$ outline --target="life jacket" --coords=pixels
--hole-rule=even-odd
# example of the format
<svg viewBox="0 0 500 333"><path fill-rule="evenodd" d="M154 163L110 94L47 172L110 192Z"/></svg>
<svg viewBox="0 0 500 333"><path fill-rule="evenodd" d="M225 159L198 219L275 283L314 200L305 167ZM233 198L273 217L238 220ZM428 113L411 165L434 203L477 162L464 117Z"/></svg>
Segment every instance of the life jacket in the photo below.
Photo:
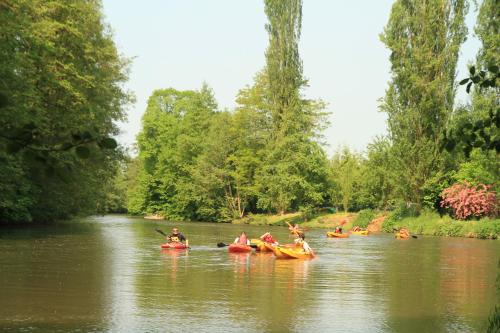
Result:
<svg viewBox="0 0 500 333"><path fill-rule="evenodd" d="M241 244L246 245L247 243L247 239L248 239L246 235L241 235L238 240L238 243Z"/></svg>
<svg viewBox="0 0 500 333"><path fill-rule="evenodd" d="M173 235L171 236L170 237L170 242L180 242L180 240L178 236Z"/></svg>
<svg viewBox="0 0 500 333"><path fill-rule="evenodd" d="M271 235L266 235L263 240L268 243L274 243L276 242Z"/></svg>

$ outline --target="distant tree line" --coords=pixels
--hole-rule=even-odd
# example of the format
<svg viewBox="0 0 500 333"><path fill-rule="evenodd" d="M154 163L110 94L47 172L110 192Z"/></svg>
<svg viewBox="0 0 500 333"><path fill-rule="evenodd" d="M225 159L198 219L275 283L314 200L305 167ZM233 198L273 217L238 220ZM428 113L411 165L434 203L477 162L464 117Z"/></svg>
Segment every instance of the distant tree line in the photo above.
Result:
<svg viewBox="0 0 500 333"><path fill-rule="evenodd" d="M301 28L302 2L298 0L265 0L269 39L265 68L256 75L252 86L241 89L236 100L238 105L234 111L220 111L210 89L205 84L199 91L157 90L151 95L143 120L143 128L138 138L138 156L131 164L135 177L128 189L128 210L134 214L158 213L173 219L224 221L244 216L248 213L282 213L292 211L310 211L320 207L334 206L345 211L369 208L390 209L401 203L412 206L418 211L426 208L439 209L443 190L458 182L497 184L499 169L499 102L498 87L490 81L483 85L471 72L470 82L477 83L471 90L472 103L468 105L455 105L456 67L460 47L468 35L464 20L469 8L466 0L396 1L393 5L389 21L380 38L391 52L391 80L380 107L388 116L388 133L369 144L365 152L356 152L343 146L329 160L324 152L321 131L327 124L324 101L304 99L302 92L308 81L303 76L298 44ZM494 0L482 2L475 31L483 44L475 65L478 73L487 69L494 73L499 58L498 9Z"/></svg>

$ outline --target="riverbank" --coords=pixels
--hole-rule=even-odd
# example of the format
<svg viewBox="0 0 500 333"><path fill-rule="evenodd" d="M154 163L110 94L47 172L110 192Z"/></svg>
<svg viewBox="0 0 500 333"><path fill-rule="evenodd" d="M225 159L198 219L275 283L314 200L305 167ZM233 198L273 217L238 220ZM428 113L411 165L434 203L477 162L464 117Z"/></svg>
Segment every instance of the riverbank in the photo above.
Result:
<svg viewBox="0 0 500 333"><path fill-rule="evenodd" d="M380 212L368 210L364 210L357 213L344 213L322 214L307 218L303 213L294 213L279 215L251 214L241 219L233 220L233 224L265 225L276 226L287 226L287 223L293 224L297 223L303 228L314 228L333 229L345 221L343 225L343 230L348 230L357 225L363 228L367 228L372 232L382 232L393 233L395 229L403 227L408 228L411 234L421 235L476 238L483 239L496 239L500 238L500 219L482 219L478 221L463 221L455 220L448 216L441 217L439 214L432 212L425 212L417 217L408 217L398 218L397 214L389 212Z"/></svg>
<svg viewBox="0 0 500 333"><path fill-rule="evenodd" d="M483 219L476 221L463 221L455 220L448 216L441 217L439 214L432 212L425 212L417 217L407 217L399 219L389 216L382 225L382 232L393 232L393 228L397 228L405 227L409 229L410 233L420 235L444 236L451 237L461 237L485 239L496 239L500 238L500 219Z"/></svg>
<svg viewBox="0 0 500 333"><path fill-rule="evenodd" d="M349 229L353 226L353 222L358 218L359 213L343 213L323 214L312 217L308 217L298 211L297 213L292 213L280 215L250 214L243 218L234 220L231 223L236 224L263 225L276 226L288 226L288 224L299 224L301 228L320 228L331 229L341 224L345 220L344 229Z"/></svg>

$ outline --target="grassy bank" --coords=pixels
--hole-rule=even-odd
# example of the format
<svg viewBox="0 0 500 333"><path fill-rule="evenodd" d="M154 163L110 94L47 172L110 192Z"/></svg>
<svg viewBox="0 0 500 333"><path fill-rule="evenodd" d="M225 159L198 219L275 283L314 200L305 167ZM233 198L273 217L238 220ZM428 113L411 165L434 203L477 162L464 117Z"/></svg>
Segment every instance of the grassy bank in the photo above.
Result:
<svg viewBox="0 0 500 333"><path fill-rule="evenodd" d="M382 225L382 232L393 233L393 229L404 227L408 228L412 234L423 235L478 238L483 239L495 239L500 238L500 219L484 219L477 221L457 221L448 216L441 216L434 212L425 212L416 217L407 217L397 211L394 211L389 213ZM383 213L370 210L364 210L357 213L346 213L320 214L310 217L299 212L281 215L250 214L244 218L232 221L236 224L264 225L279 226L287 226L287 223L293 224L297 223L304 228L317 228L332 229L345 220L346 222L343 226L343 230L349 230L355 225L365 228L371 222Z"/></svg>
<svg viewBox="0 0 500 333"><path fill-rule="evenodd" d="M352 227L353 223L358 217L360 213L344 213L320 214L309 217L302 213L298 212L289 214L279 215L251 214L241 219L234 220L232 223L237 224L263 225L282 226L287 226L287 223L293 224L298 223L301 227L314 228L326 228L328 229L333 228L338 225L344 220L348 222L344 225L344 229L349 229Z"/></svg>
<svg viewBox="0 0 500 333"><path fill-rule="evenodd" d="M484 219L477 221L462 221L454 220L448 216L441 217L439 214L432 212L425 212L416 217L407 217L399 218L391 214L387 217L382 226L382 231L389 232L393 232L393 228L407 227L412 234L455 237L464 237L486 239L496 239L500 237L500 219Z"/></svg>

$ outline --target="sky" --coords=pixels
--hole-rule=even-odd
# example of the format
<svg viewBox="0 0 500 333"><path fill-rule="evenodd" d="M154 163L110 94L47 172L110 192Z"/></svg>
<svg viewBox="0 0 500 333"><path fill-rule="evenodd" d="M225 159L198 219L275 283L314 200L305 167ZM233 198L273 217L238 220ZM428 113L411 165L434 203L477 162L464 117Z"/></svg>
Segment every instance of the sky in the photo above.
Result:
<svg viewBox="0 0 500 333"><path fill-rule="evenodd" d="M141 118L146 108L147 99L155 89L172 88L183 90L199 89L205 81L213 90L220 109L232 109L236 106L235 97L240 89L252 84L254 75L264 67L268 36L265 30L266 21L263 0L103 0L105 20L111 27L118 50L124 56L132 59L129 81L125 87L135 94L136 102L128 108L128 121L119 125L122 133L118 138L119 142L130 147L135 143L135 138L141 128ZM375 137L386 133L386 115L378 111L379 99L384 96L390 76L389 52L379 40L379 36L388 20L393 0L303 0L302 34L299 47L304 69L304 75L309 81L309 86L303 92L307 98L320 98L327 103L330 124L325 131L326 151L330 155L341 146L345 145L362 152ZM467 77L467 64L474 59L480 44L471 33L477 13L472 6L467 19L470 35L461 49L457 78ZM469 99L463 87L458 87L457 100L463 104Z"/></svg>

